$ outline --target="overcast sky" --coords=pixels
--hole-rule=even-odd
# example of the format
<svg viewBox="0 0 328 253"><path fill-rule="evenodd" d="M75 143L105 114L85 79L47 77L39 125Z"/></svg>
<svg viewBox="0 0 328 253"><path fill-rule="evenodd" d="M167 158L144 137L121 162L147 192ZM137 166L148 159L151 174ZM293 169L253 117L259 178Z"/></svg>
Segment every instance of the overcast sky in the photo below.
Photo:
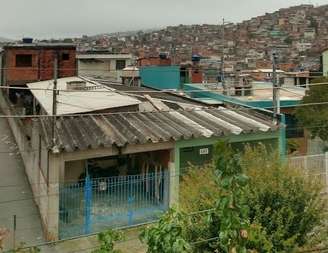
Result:
<svg viewBox="0 0 328 253"><path fill-rule="evenodd" d="M83 34L93 35L101 33L106 33L122 31L164 27L168 25L189 24L218 23L223 17L229 21L241 21L251 17L264 14L266 12L271 12L283 7L287 7L304 3L318 5L326 4L327 0L304 1L294 0L160 0L50 0L0 0L1 13L0 16L0 37L15 38L20 38L24 36L31 36L35 38L51 38L79 36Z"/></svg>

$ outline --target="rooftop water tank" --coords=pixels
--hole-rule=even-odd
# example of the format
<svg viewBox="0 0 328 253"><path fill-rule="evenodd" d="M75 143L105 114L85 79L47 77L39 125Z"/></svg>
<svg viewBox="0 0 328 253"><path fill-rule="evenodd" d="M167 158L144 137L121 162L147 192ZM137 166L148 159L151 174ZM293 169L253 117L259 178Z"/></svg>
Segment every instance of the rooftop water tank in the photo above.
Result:
<svg viewBox="0 0 328 253"><path fill-rule="evenodd" d="M162 59L167 59L167 54L165 53L159 53L159 58Z"/></svg>
<svg viewBox="0 0 328 253"><path fill-rule="evenodd" d="M26 37L22 39L22 42L25 44L29 44L33 43L33 38L30 38Z"/></svg>
<svg viewBox="0 0 328 253"><path fill-rule="evenodd" d="M199 62L201 58L198 54L193 54L192 57L192 62Z"/></svg>

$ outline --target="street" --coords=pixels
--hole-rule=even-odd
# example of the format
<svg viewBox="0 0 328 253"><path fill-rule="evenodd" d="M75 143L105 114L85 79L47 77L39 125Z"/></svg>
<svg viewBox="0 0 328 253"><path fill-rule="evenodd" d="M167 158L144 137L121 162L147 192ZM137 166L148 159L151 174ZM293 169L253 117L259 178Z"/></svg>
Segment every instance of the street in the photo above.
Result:
<svg viewBox="0 0 328 253"><path fill-rule="evenodd" d="M30 185L24 171L24 166L14 139L6 119L0 119L0 228L5 228L9 229L9 233L4 241L4 250L12 249L15 242L16 247L21 243L23 243L27 246L43 242L42 228L38 210L33 199ZM14 215L16 215L16 232L14 232Z"/></svg>

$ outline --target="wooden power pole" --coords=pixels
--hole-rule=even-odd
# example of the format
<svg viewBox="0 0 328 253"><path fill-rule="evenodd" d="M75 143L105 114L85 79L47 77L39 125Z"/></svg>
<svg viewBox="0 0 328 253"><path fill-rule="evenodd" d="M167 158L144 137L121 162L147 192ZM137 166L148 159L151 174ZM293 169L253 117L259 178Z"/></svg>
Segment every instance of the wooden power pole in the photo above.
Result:
<svg viewBox="0 0 328 253"><path fill-rule="evenodd" d="M272 68L273 70L272 75L273 93L273 115L275 120L277 120L278 116L280 113L280 96L279 83L277 79L277 56L276 52L273 52L272 55Z"/></svg>
<svg viewBox="0 0 328 253"><path fill-rule="evenodd" d="M225 43L225 20L223 17L222 24L222 48L221 65L221 81L223 90L223 94L226 95L227 95L227 89L225 81L224 68L225 68L224 63L225 65L224 59Z"/></svg>
<svg viewBox="0 0 328 253"><path fill-rule="evenodd" d="M54 58L54 64L53 69L54 67L54 72L53 79L54 77L53 86L53 92L52 111L52 139L53 149L55 149L56 145L56 137L55 133L56 125L57 105L57 87L58 69L58 55L56 51Z"/></svg>

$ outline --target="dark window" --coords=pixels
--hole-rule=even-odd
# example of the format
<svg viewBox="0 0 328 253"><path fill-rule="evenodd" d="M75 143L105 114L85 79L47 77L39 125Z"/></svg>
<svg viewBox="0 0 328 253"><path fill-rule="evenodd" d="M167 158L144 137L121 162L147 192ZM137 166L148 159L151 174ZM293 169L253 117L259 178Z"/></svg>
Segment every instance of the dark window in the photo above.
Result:
<svg viewBox="0 0 328 253"><path fill-rule="evenodd" d="M32 55L28 54L20 54L16 55L16 67L32 67Z"/></svg>
<svg viewBox="0 0 328 253"><path fill-rule="evenodd" d="M289 138L300 138L304 137L304 129L300 126L299 125L297 119L294 115L286 114L286 137Z"/></svg>
<svg viewBox="0 0 328 253"><path fill-rule="evenodd" d="M126 66L126 61L124 60L117 60L116 63L116 70L121 70L125 68Z"/></svg>
<svg viewBox="0 0 328 253"><path fill-rule="evenodd" d="M62 56L62 60L65 61L69 60L70 58L70 57L69 53L63 53Z"/></svg>

